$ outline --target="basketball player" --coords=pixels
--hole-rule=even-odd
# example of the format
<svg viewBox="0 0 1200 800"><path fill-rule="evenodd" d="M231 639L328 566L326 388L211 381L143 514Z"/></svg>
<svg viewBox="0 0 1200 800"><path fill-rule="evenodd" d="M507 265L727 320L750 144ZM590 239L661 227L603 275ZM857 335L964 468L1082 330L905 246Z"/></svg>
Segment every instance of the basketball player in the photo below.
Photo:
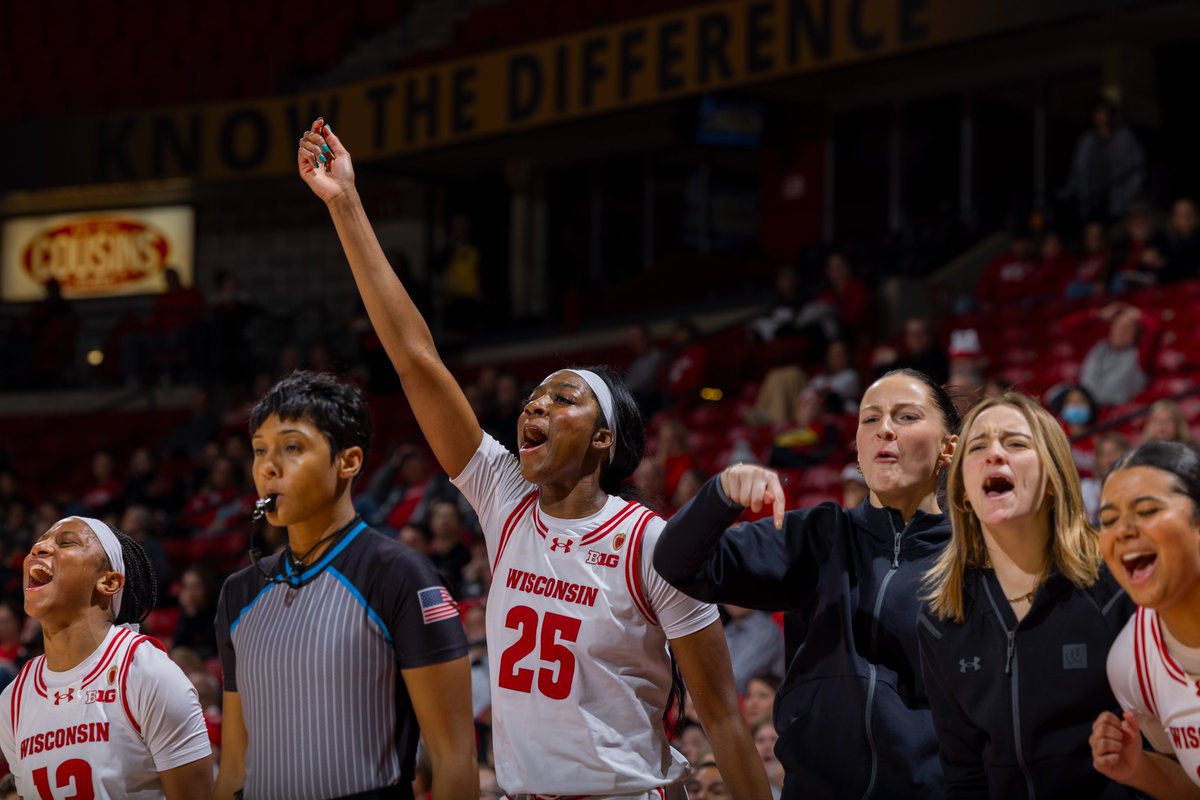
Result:
<svg viewBox="0 0 1200 800"><path fill-rule="evenodd" d="M418 733L423 735L433 765L433 800L456 800L478 792L467 646L456 608L427 558L371 529L355 514L350 491L369 444L371 425L362 393L331 375L297 372L277 382L250 412L254 481L260 497L271 499L266 519L287 530L288 548L234 574L225 583L217 609L216 630L224 677L221 763L214 797L229 798L240 788L248 800L323 800L343 797L411 800Z"/></svg>
<svg viewBox="0 0 1200 800"><path fill-rule="evenodd" d="M68 517L57 522L36 541L24 561L23 578L26 612L42 624L46 654L29 661L0 696L0 747L15 777L18 794L25 798L163 798L207 799L212 785L211 749L196 691L156 639L135 633L136 626L155 605L156 589L152 569L140 545L96 519Z"/></svg>
<svg viewBox="0 0 1200 800"><path fill-rule="evenodd" d="M1147 442L1121 458L1103 483L1100 510L1101 550L1111 571L1139 608L1111 646L1106 667L1115 696L1124 710L1122 718L1106 710L1095 721L1090 741L1095 769L1107 776L1155 798L1200 798L1200 455L1192 446L1175 442ZM1142 733L1153 749L1143 750Z"/></svg>
<svg viewBox="0 0 1200 800"><path fill-rule="evenodd" d="M385 258L356 193L350 155L320 119L303 137L298 154L300 175L328 207L372 321L400 377L419 424L440 463L478 512L495 575L486 610L496 765L500 787L510 795L587 795L612 798L661 798L664 791L681 792L686 760L668 745L661 720L674 684L670 645L736 797L770 797L765 773L739 712L729 659L716 609L673 590L652 570L652 551L664 522L642 506L614 496L641 459L645 436L638 407L618 377L604 369L561 370L547 377L525 402L518 424L519 459L482 430L462 390L438 356L430 331Z"/></svg>

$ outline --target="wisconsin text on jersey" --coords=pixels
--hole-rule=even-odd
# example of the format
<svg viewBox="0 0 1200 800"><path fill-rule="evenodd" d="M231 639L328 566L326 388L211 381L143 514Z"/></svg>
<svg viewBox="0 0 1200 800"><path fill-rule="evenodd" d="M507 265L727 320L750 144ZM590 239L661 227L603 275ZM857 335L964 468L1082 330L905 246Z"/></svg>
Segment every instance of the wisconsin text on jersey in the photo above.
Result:
<svg viewBox="0 0 1200 800"><path fill-rule="evenodd" d="M509 568L505 582L508 589L551 598L587 606L594 606L599 591L598 587L590 587L528 572L519 569Z"/></svg>
<svg viewBox="0 0 1200 800"><path fill-rule="evenodd" d="M21 759L39 753L83 743L109 741L109 722L93 722L80 724L36 734L22 740L20 744Z"/></svg>

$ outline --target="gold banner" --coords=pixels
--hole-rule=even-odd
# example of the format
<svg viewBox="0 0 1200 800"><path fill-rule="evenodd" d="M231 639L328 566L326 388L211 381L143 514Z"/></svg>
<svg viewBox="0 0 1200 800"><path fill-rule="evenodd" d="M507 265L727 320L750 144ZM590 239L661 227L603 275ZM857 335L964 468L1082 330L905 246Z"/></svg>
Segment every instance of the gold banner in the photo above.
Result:
<svg viewBox="0 0 1200 800"><path fill-rule="evenodd" d="M1126 4L1126 0L728 0L554 39L296 96L106 117L72 130L67 151L42 155L40 164L17 165L23 185L145 180L178 177L224 179L283 175L295 169L298 136L312 119L322 114L348 142L359 160L383 158L647 104L886 57L1080 13Z"/></svg>

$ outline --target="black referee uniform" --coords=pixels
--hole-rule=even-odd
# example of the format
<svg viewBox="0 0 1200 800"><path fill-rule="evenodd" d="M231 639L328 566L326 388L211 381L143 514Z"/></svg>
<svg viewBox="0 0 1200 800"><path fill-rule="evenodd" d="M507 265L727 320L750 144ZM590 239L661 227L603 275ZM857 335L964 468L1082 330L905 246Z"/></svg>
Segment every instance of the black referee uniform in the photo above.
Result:
<svg viewBox="0 0 1200 800"><path fill-rule="evenodd" d="M400 670L428 666L465 656L468 650L458 615L433 566L421 555L369 528L360 520L316 562L297 576L283 554L272 556L231 576L223 586L215 625L226 691L239 693L247 735L246 774L243 789L245 800L323 800L350 796L410 798L419 729Z"/></svg>

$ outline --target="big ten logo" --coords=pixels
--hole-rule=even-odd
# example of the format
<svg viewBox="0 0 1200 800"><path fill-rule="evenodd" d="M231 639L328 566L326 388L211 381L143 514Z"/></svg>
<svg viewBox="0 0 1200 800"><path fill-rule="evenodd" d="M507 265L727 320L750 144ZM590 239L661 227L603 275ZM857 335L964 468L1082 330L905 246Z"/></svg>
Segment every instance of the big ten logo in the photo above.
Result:
<svg viewBox="0 0 1200 800"><path fill-rule="evenodd" d="M610 554L606 554L595 550L587 551L586 564L595 564L611 568L617 567L619 562L619 557L616 553Z"/></svg>
<svg viewBox="0 0 1200 800"><path fill-rule="evenodd" d="M101 690L89 690L84 693L84 700L85 704L102 703L114 703L117 699L117 693L116 689L105 689Z"/></svg>

